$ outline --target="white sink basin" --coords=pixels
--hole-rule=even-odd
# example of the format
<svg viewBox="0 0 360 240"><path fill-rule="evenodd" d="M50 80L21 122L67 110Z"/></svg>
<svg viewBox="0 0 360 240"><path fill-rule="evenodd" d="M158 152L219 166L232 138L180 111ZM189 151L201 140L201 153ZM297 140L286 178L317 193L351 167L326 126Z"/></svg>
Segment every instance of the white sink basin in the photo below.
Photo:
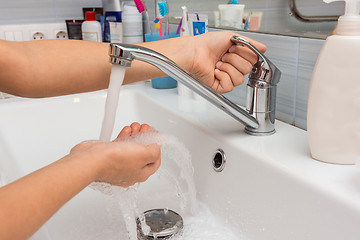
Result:
<svg viewBox="0 0 360 240"><path fill-rule="evenodd" d="M242 125L215 108L206 104L180 98L176 94L176 90L156 90L142 84L122 87L114 135L115 137L122 127L133 122L148 123L160 131L174 135L188 147L192 156L195 173L195 182L198 199L210 208L215 215L238 234L252 240L265 240L347 239L360 239L360 173L357 166L341 166L322 163L311 159L308 149L306 132L284 123L278 121L276 125L277 133L271 136L261 137L251 136L244 133ZM14 179L44 166L66 155L73 146L84 140L98 139L103 115L106 91L37 100L17 99L0 101L0 173ZM115 239L115 235L124 230L122 217L118 210L117 202L113 199L87 188L63 207L32 239ZM219 173L213 170L212 161L214 153L219 148L224 150L227 160L224 170Z"/></svg>

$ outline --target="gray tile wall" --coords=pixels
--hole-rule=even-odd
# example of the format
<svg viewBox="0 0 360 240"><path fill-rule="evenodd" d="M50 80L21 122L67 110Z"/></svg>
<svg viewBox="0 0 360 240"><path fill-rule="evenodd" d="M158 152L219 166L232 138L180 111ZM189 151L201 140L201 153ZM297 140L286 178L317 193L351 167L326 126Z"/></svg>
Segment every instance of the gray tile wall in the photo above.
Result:
<svg viewBox="0 0 360 240"><path fill-rule="evenodd" d="M101 7L101 0L1 0L0 7L0 24L30 23L47 22L55 22L62 21L66 19L77 19L82 18L82 7Z"/></svg>
<svg viewBox="0 0 360 240"><path fill-rule="evenodd" d="M310 82L313 70L316 63L316 60L320 52L321 48L324 43L324 40L311 39L307 39L301 38L299 44L299 55L296 88L296 103L294 124L306 130L306 124L307 104Z"/></svg>

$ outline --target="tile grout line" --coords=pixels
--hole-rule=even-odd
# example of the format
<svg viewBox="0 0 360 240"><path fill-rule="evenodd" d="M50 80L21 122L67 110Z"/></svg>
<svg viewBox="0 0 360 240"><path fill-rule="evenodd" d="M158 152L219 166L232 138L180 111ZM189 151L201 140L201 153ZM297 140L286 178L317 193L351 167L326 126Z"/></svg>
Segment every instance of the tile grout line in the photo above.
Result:
<svg viewBox="0 0 360 240"><path fill-rule="evenodd" d="M295 78L294 91L294 95L293 112L293 124L295 124L296 116L297 97L297 86L298 82L299 66L299 61L300 43L300 38L296 38L297 40L296 58L295 65L296 63L295 74Z"/></svg>

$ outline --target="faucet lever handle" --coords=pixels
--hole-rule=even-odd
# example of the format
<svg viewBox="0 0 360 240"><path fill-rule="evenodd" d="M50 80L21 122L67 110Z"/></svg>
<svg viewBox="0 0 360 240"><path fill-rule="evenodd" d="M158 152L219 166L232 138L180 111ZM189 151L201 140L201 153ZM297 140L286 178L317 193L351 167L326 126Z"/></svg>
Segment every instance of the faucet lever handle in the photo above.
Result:
<svg viewBox="0 0 360 240"><path fill-rule="evenodd" d="M279 70L266 56L247 40L245 38L238 36L234 36L230 39L234 44L239 45L245 46L252 50L258 57L258 61L253 66L252 71L249 77L251 79L263 81L273 85L276 85L279 81L280 77L280 73L281 74Z"/></svg>

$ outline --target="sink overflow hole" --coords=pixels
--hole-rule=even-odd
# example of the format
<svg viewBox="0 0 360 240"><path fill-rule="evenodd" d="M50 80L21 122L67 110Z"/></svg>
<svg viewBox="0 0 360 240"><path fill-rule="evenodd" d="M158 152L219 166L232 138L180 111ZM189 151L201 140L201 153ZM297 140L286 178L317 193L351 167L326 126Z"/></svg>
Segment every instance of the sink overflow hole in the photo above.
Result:
<svg viewBox="0 0 360 240"><path fill-rule="evenodd" d="M224 169L226 161L226 159L224 151L221 149L217 149L215 153L212 161L213 167L213 168L216 172L220 172Z"/></svg>

